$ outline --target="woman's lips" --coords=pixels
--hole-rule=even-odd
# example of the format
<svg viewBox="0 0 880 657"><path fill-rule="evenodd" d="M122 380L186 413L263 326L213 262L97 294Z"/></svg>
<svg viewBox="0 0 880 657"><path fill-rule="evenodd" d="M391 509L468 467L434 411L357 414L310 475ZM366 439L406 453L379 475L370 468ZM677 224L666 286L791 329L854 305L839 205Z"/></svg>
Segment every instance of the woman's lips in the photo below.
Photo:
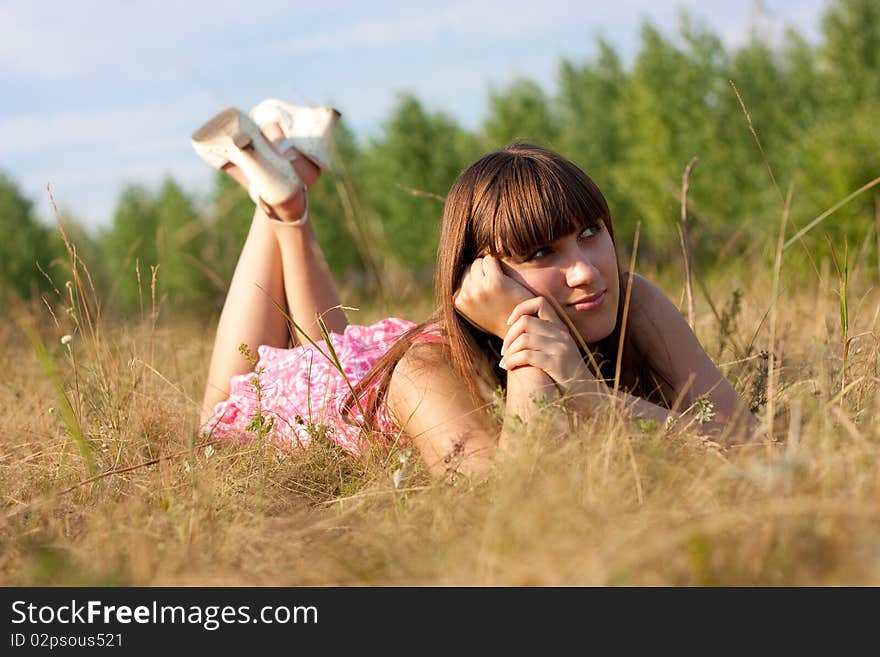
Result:
<svg viewBox="0 0 880 657"><path fill-rule="evenodd" d="M589 311L598 308L604 301L607 294L607 290L602 291L602 292L588 296L574 303L568 305L578 311Z"/></svg>

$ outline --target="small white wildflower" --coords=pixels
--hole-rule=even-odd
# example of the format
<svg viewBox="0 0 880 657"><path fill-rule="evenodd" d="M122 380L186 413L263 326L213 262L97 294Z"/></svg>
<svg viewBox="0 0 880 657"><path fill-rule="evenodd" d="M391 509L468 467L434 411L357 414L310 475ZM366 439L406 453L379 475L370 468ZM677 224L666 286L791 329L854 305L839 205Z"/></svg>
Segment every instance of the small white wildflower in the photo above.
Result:
<svg viewBox="0 0 880 657"><path fill-rule="evenodd" d="M715 416L714 404L704 395L700 395L694 403L695 410L697 419L700 424L704 424L712 421Z"/></svg>
<svg viewBox="0 0 880 657"><path fill-rule="evenodd" d="M204 452L206 459L210 459L213 455L215 453L215 449L212 445L208 445L207 447L206 445Z"/></svg>
<svg viewBox="0 0 880 657"><path fill-rule="evenodd" d="M410 463L410 459L413 453L411 449L408 449L398 454L398 459L401 465L401 466L394 471L392 475L392 479L395 490L396 489L400 488L401 483L406 478L408 478L412 469L412 464Z"/></svg>
<svg viewBox="0 0 880 657"><path fill-rule="evenodd" d="M61 337L61 341L60 339L62 345L66 345L70 343L73 339L72 335L68 334L66 334Z"/></svg>

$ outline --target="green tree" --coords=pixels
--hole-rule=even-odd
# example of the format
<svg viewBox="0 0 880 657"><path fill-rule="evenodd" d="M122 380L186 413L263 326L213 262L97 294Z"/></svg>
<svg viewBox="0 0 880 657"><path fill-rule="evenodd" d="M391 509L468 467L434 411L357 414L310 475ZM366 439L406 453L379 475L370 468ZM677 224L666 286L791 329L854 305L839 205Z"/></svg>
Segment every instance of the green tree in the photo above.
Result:
<svg viewBox="0 0 880 657"><path fill-rule="evenodd" d="M221 307L251 223L255 208L246 191L233 179L222 170L215 173L213 190L206 212L206 241L202 259L203 271L211 283L211 305L215 308Z"/></svg>
<svg viewBox="0 0 880 657"><path fill-rule="evenodd" d="M629 83L624 89L620 126L624 152L622 160L612 171L615 186L626 191L634 213L633 221L641 220L645 236L642 251L646 256L652 248L669 242L674 233L671 222L676 215L675 189L680 183L681 170L696 151L696 144L686 141L681 129L686 115L692 114L687 106L690 99L682 95L681 81L678 77L685 69L684 55L651 24L643 24L641 36L641 49L636 58Z"/></svg>
<svg viewBox="0 0 880 657"><path fill-rule="evenodd" d="M510 84L505 90L489 90L489 112L483 126L487 150L500 148L514 141L526 141L553 148L556 144L559 130L550 102L540 87L532 81L525 79L519 79Z"/></svg>
<svg viewBox="0 0 880 657"><path fill-rule="evenodd" d="M569 60L562 60L559 71L559 89L557 103L559 107L561 130L561 143L567 155L590 171L597 171L622 158L619 112L626 76L618 55L607 41L601 38L598 42L599 53L596 59L579 65Z"/></svg>
<svg viewBox="0 0 880 657"><path fill-rule="evenodd" d="M209 303L210 288L209 273L202 261L205 242L205 229L200 216L196 211L192 201L174 181L169 178L164 181L154 202L156 221L156 255L159 266L157 281L159 293L172 308L203 310Z"/></svg>
<svg viewBox="0 0 880 657"><path fill-rule="evenodd" d="M385 125L382 137L374 140L365 148L358 178L369 208L381 221L387 243L386 253L395 261L423 277L429 273L435 256L442 210L442 200L457 175L466 164L475 158L479 151L476 140L444 113L428 113L416 98L410 95L404 95L399 98L390 118Z"/></svg>
<svg viewBox="0 0 880 657"><path fill-rule="evenodd" d="M113 296L120 311L126 313L150 306L151 267L158 264L156 241L158 222L155 197L145 188L138 185L129 185L122 192L115 211L111 228L103 232L100 239L108 269L112 279Z"/></svg>
<svg viewBox="0 0 880 657"><path fill-rule="evenodd" d="M51 230L36 219L33 213L33 203L23 195L15 182L4 174L0 172L0 230L4 236L0 243L0 308L5 307L11 295L26 298L51 288L49 283L37 268L37 262L46 270L51 260L59 254L50 240Z"/></svg>
<svg viewBox="0 0 880 657"><path fill-rule="evenodd" d="M364 262L375 259L375 250L369 243L374 236L370 229L357 186L353 185L353 178L360 170L360 150L353 135L344 121L340 121L334 129L333 171L324 173L321 178L310 191L310 213L313 218L316 235L325 252L331 270L340 281L353 281L358 279L358 273L364 270Z"/></svg>
<svg viewBox="0 0 880 657"><path fill-rule="evenodd" d="M96 310L105 306L110 292L110 278L102 247L91 233L78 218L72 216L71 212L61 208L59 213L67 240L76 255L77 265L87 299L92 309ZM60 229L50 230L50 241L52 252L59 254L51 263L51 267L48 271L60 293L65 294L64 299L66 303L67 297L61 283L75 280L71 268L71 258L63 239Z"/></svg>
<svg viewBox="0 0 880 657"><path fill-rule="evenodd" d="M625 146L621 132L621 116L624 94L628 79L618 55L607 41L599 38L597 59L579 64L569 60L562 60L559 71L559 90L556 103L559 109L560 134L559 139L561 152L587 172L603 192L615 219L615 224L625 229L619 237L629 233L634 214L627 190L618 188L611 168L620 164L624 156Z"/></svg>
<svg viewBox="0 0 880 657"><path fill-rule="evenodd" d="M852 104L880 98L880 4L874 0L837 0L826 12L821 23L824 39L821 55L829 69L831 85L827 92L832 95L841 113L846 113Z"/></svg>

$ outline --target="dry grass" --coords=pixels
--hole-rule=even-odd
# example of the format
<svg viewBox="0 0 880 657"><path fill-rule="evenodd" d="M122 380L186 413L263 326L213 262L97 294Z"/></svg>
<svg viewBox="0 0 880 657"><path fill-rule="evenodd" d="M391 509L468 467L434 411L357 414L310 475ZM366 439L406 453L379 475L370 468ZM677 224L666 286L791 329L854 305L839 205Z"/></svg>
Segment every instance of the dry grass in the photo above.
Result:
<svg viewBox="0 0 880 657"><path fill-rule="evenodd" d="M830 266L821 279L781 273L774 348L768 344L767 310L771 301L772 268L763 264L758 274L707 283L723 322L697 303L697 333L745 398L759 399L767 386L761 350L771 350L780 366L773 387L773 442L724 449L693 434L674 435L601 417L561 432L540 418L524 431L516 451L500 460L495 474L486 482L431 483L419 466L395 489L392 478L401 454L379 449L362 461L320 442L307 452L284 454L254 445L192 446L197 406L212 339L202 326L171 318L106 327L96 341L79 331L67 349L58 338L71 330L72 315L58 307L59 326L54 326L44 306L22 310L40 330L95 460L97 479L83 484L91 475L59 412L59 398L21 331L10 323L0 326L0 404L4 410L0 422L0 584L13 585L617 585L785 585L880 584L880 395L878 363L878 296L858 262L849 267L848 336L851 340L845 374L838 285ZM730 304L736 287L742 291L739 312ZM415 313L396 307L401 317L418 318ZM360 321L372 321L379 311L369 311ZM676 284L663 286L677 298Z"/></svg>

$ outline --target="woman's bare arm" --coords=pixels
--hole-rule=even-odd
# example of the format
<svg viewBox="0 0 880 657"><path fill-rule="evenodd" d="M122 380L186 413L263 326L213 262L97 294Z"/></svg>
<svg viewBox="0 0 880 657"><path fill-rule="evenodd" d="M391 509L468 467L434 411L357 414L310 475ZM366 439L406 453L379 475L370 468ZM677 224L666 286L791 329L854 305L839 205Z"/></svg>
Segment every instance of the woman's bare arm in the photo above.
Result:
<svg viewBox="0 0 880 657"><path fill-rule="evenodd" d="M735 391L707 354L680 312L658 286L642 276L633 275L632 298L628 329L639 350L670 387L665 392L672 402L677 402L677 411L690 411L690 415L695 415L694 407L701 397L710 402L714 418L702 423L706 429L720 431L732 424L737 425L750 435L756 425L755 420ZM655 415L649 408L640 408L644 413ZM634 408L643 404L633 404Z"/></svg>
<svg viewBox="0 0 880 657"><path fill-rule="evenodd" d="M703 433L719 434L727 430L752 432L754 421L734 391L709 358L676 308L657 287L642 277L634 277L632 301L628 326L629 334L642 354L667 383L663 390L667 397L678 402L672 410L624 392L615 391L605 382L597 379L585 366L568 330L544 298L538 297L519 303L511 316L513 322L504 340L502 366L513 372L526 365L541 368L565 394L567 406L578 412L589 415L608 412L616 406L631 416L657 422L662 426L672 420L677 427L697 425ZM710 406L697 407L695 403L703 395Z"/></svg>
<svg viewBox="0 0 880 657"><path fill-rule="evenodd" d="M488 404L482 408L475 405L467 388L453 370L442 345L422 343L413 345L396 366L389 385L386 402L389 411L405 434L410 437L432 475L442 477L457 472L469 475L476 475L487 471L495 455L497 440L490 421Z"/></svg>
<svg viewBox="0 0 880 657"><path fill-rule="evenodd" d="M461 377L454 371L442 345L422 343L414 345L396 366L390 382L387 397L387 407L406 435L410 437L432 474L438 478L458 472L470 476L480 476L488 471L498 451L507 449L510 424L507 420L516 416L525 422L537 408L534 400L542 395L556 395L556 385L544 372L536 368L521 368L509 374L505 406L506 419L500 436L490 416L490 403L476 404L466 386L462 385Z"/></svg>

